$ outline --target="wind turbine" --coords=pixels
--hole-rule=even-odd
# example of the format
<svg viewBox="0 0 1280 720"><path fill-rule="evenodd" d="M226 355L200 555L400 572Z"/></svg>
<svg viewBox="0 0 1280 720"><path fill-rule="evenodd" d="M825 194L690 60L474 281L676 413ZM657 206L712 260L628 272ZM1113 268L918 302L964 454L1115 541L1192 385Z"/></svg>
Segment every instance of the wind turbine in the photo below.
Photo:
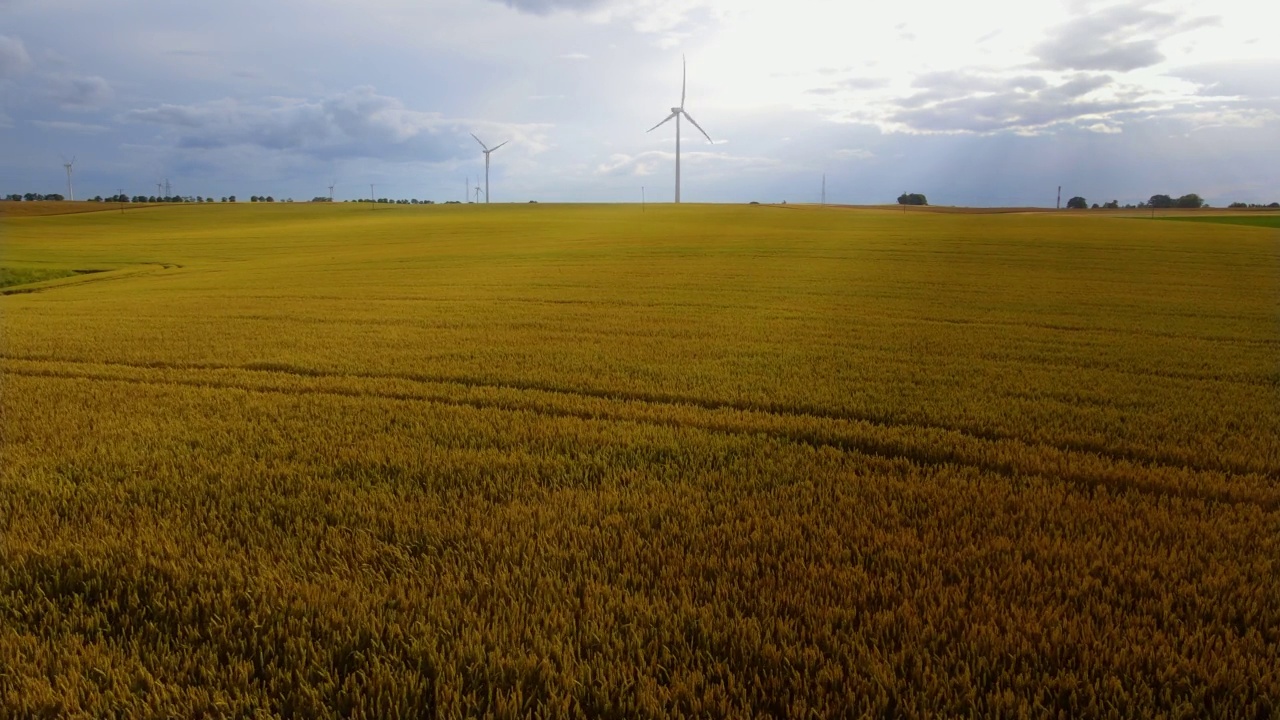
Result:
<svg viewBox="0 0 1280 720"><path fill-rule="evenodd" d="M489 202L489 176L490 154L509 142L509 140L502 143L492 148L488 148L479 138L472 133L472 137L480 144L483 149L483 153L485 157L485 185L484 185L486 204Z"/></svg>
<svg viewBox="0 0 1280 720"><path fill-rule="evenodd" d="M65 162L65 155L63 164L67 175L68 195L68 199L74 202L74 196L72 180L73 165L75 161L74 155L70 162Z"/></svg>
<svg viewBox="0 0 1280 720"><path fill-rule="evenodd" d="M329 195L329 200L332 204L334 198L333 191L336 184L336 180L332 180L330 185L328 185Z"/></svg>
<svg viewBox="0 0 1280 720"><path fill-rule="evenodd" d="M478 205L479 201L480 193L482 188L478 183L478 178L477 180L477 184L474 189L475 191L475 201ZM488 200L487 191L485 195L486 199L486 204Z"/></svg>
<svg viewBox="0 0 1280 720"><path fill-rule="evenodd" d="M709 135L684 109L687 80L687 61L682 55L682 88L680 106L671 108L671 114L646 132L651 132L674 118L676 122L676 146L675 169L675 203L679 204L681 200L680 189L680 148L681 144L680 131L680 117L684 116L706 137L709 143L713 142Z"/></svg>

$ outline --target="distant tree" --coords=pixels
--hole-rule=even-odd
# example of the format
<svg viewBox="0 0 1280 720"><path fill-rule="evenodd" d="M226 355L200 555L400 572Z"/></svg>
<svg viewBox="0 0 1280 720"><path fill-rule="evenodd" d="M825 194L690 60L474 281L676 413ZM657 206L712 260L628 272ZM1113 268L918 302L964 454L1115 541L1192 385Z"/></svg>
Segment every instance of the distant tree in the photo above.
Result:
<svg viewBox="0 0 1280 720"><path fill-rule="evenodd" d="M1199 208L1205 205L1204 200L1196 194L1192 193L1179 197L1175 202L1176 207L1181 208Z"/></svg>
<svg viewBox="0 0 1280 720"><path fill-rule="evenodd" d="M1099 209L1100 206L1096 203L1095 203L1091 205L1091 209Z"/></svg>
<svg viewBox="0 0 1280 720"><path fill-rule="evenodd" d="M5 200L12 201L23 201L23 196L17 193L13 194L6 195Z"/></svg>
<svg viewBox="0 0 1280 720"><path fill-rule="evenodd" d="M98 195L93 198L92 199L93 202L99 202L99 203L103 202L103 200L102 196Z"/></svg>
<svg viewBox="0 0 1280 720"><path fill-rule="evenodd" d="M1175 200L1168 195L1158 194L1160 195L1154 195L1148 200L1147 207L1159 209L1173 208L1175 205Z"/></svg>
<svg viewBox="0 0 1280 720"><path fill-rule="evenodd" d="M1272 208L1280 208L1280 202L1273 202L1269 204L1265 207Z"/></svg>
<svg viewBox="0 0 1280 720"><path fill-rule="evenodd" d="M273 197L274 196L268 196L265 198L265 202L272 203L276 202L275 201Z"/></svg>
<svg viewBox="0 0 1280 720"><path fill-rule="evenodd" d="M1120 206L1117 200L1112 200L1102 205L1102 209L1118 209Z"/></svg>
<svg viewBox="0 0 1280 720"><path fill-rule="evenodd" d="M1079 196L1075 196L1068 200L1066 207L1069 209L1088 209L1088 204L1085 198Z"/></svg>
<svg viewBox="0 0 1280 720"><path fill-rule="evenodd" d="M235 195L229 195L227 199L228 202L233 203L237 202L237 200Z"/></svg>
<svg viewBox="0 0 1280 720"><path fill-rule="evenodd" d="M1242 202L1233 202L1228 205L1228 208L1234 209L1239 208L1248 208L1247 204Z"/></svg>
<svg viewBox="0 0 1280 720"><path fill-rule="evenodd" d="M255 203L259 201L259 197L256 195L252 195L250 199L250 203Z"/></svg>
<svg viewBox="0 0 1280 720"><path fill-rule="evenodd" d="M898 197L897 202L901 205L914 205L923 206L928 204L925 195L918 193L904 193Z"/></svg>

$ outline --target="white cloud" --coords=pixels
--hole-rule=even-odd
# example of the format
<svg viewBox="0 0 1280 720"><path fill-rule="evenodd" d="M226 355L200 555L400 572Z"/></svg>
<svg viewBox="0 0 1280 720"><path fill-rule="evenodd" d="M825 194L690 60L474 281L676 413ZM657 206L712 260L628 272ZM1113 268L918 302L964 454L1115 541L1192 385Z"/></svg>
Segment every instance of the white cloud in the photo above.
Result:
<svg viewBox="0 0 1280 720"><path fill-rule="evenodd" d="M17 77L27 71L32 66L32 62L23 42L19 38L0 34L0 79Z"/></svg>
<svg viewBox="0 0 1280 720"><path fill-rule="evenodd" d="M600 175L628 175L643 176L653 174L664 166L674 169L675 152L654 150L632 155L617 153L610 156L607 160L596 167L596 173ZM730 170L736 172L777 167L780 163L772 158L736 156L724 153L697 151L686 151L681 153L682 168L703 168L713 170Z"/></svg>
<svg viewBox="0 0 1280 720"><path fill-rule="evenodd" d="M1084 129L1093 132L1103 134L1118 134L1122 132L1120 127L1099 122L1084 127Z"/></svg>
<svg viewBox="0 0 1280 720"><path fill-rule="evenodd" d="M36 120L32 123L42 128L59 132L68 132L88 134L97 134L107 132L112 129L105 125L90 123L83 123L70 121L50 120Z"/></svg>

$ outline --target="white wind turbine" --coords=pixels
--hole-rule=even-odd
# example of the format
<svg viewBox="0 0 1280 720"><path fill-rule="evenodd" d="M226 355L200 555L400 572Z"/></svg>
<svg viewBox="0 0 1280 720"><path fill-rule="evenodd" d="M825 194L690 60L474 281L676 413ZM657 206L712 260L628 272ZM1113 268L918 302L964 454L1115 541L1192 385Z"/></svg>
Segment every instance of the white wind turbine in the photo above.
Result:
<svg viewBox="0 0 1280 720"><path fill-rule="evenodd" d="M680 187L680 148L681 144L680 131L680 118L683 114L707 139L709 143L713 142L709 135L684 109L687 75L687 61L682 55L682 84L681 101L679 106L671 108L671 114L646 132L651 132L672 119L676 119L676 145L675 168L675 203L679 204L681 200Z"/></svg>
<svg viewBox="0 0 1280 720"><path fill-rule="evenodd" d="M65 162L65 156L63 156L64 162L63 164L67 175L68 201L74 201L74 196L72 178L73 167L75 160L74 155L70 162Z"/></svg>
<svg viewBox="0 0 1280 720"><path fill-rule="evenodd" d="M487 205L489 202L489 176L490 154L509 142L509 140L502 143L492 148L488 148L479 138L472 133L472 137L480 144L483 149L483 153L485 157L485 183L484 187L485 199Z"/></svg>

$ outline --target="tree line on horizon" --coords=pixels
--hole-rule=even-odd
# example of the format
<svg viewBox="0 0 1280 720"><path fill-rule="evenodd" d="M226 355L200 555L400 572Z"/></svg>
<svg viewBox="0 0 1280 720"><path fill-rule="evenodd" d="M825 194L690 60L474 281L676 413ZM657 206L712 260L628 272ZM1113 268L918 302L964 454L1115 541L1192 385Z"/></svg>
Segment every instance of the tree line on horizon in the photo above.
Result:
<svg viewBox="0 0 1280 720"><path fill-rule="evenodd" d="M130 203L158 204L163 203L235 203L239 201L236 195L223 196L217 199L211 196L189 196L173 195L169 196L117 194L108 196L97 195L84 201L87 202ZM17 202L52 201L65 201L65 196L59 193L44 194L29 192L24 194L12 193L4 196L2 200ZM403 199L384 198L373 200L362 198L340 201L345 202L409 205L427 205L436 204L435 200L424 200L415 198ZM252 203L295 203L293 198L276 199L269 195L251 195L248 201ZM317 196L307 202L316 203L329 203L334 201L326 196ZM458 201L445 201L445 204L462 204Z"/></svg>
<svg viewBox="0 0 1280 720"><path fill-rule="evenodd" d="M1147 202L1140 202L1136 205L1128 204L1121 207L1117 200L1113 200L1101 205L1094 203L1090 209L1195 209L1212 207L1197 194L1191 193L1177 198L1164 194L1153 195ZM1267 204L1232 202L1227 207L1231 209L1260 208L1280 208L1280 202L1274 202ZM1079 195L1070 199L1067 203L1067 209L1083 209L1090 208L1086 199Z"/></svg>
<svg viewBox="0 0 1280 720"><path fill-rule="evenodd" d="M1101 205L1094 203L1091 207L1083 196L1076 196L1069 199L1066 204L1067 209L1194 209L1212 207L1197 194L1191 193L1177 198L1164 194L1152 195L1149 201L1123 205L1114 199ZM119 194L104 197L100 195L89 198L88 202L134 203L238 203L236 195L223 196L217 200L210 196L156 196ZM4 200L17 202L28 201L65 201L65 196L59 193L44 194L29 192L23 194L13 193L4 196ZM379 198L375 200L360 198L341 202L351 202L406 205L435 204L433 200ZM928 202L925 194L904 192L897 199L898 205L927 206ZM1236 202L1226 205L1230 209L1267 208L1273 209L1280 208L1280 202L1272 202L1268 204ZM272 196L252 195L248 202L276 203L276 199ZM327 196L317 196L308 202L317 203L335 202ZM279 202L294 203L293 198L285 198ZM458 201L448 201L444 204L459 204Z"/></svg>

